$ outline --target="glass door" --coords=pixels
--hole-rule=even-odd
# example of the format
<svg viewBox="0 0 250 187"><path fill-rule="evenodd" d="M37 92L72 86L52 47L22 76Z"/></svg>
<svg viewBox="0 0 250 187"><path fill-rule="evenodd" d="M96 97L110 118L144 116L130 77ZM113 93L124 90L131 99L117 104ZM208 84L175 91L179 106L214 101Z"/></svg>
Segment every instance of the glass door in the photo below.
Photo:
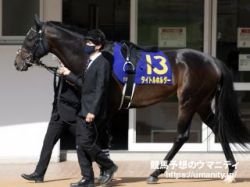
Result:
<svg viewBox="0 0 250 187"><path fill-rule="evenodd" d="M71 25L75 25L87 29L101 29L105 34L108 40L117 41L125 40L129 40L129 35L130 25L129 27L130 1L128 0L93 0L62 0L63 4L63 10L62 21L67 24ZM120 150L128 150L128 110L123 110L113 117L111 124L112 124L111 132L112 136L112 142L111 149ZM74 140L68 132L62 137L61 149L74 149L74 143L70 140Z"/></svg>
<svg viewBox="0 0 250 187"><path fill-rule="evenodd" d="M163 50L167 49L190 48L203 51L206 47L204 31L209 30L208 25L205 21L205 16L209 10L206 1L198 0L156 0L139 0L133 5L136 7L135 11L135 15L137 15L136 23L134 24L137 38L133 39L139 44L145 46L157 46ZM165 151L170 149L174 140L177 135L176 131L177 125L177 116L178 106L176 94L160 103L146 108L130 110L129 151ZM207 151L207 127L201 123L199 116L195 116L192 122L192 126L189 140L180 151Z"/></svg>
<svg viewBox="0 0 250 187"><path fill-rule="evenodd" d="M214 30L213 41L212 45L215 49L212 53L213 56L215 56L224 62L231 71L234 81L235 90L237 91L238 101L242 119L250 129L250 21L250 0L214 0L213 17L217 18L214 22L212 30ZM220 145L213 135L209 140L209 150L214 151L222 150Z"/></svg>

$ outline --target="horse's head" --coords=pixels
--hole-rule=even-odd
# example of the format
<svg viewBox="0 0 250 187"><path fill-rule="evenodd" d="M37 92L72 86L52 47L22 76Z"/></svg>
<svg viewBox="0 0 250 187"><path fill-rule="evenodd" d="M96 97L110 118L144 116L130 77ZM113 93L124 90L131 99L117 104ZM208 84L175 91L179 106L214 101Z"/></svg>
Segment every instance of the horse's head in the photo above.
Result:
<svg viewBox="0 0 250 187"><path fill-rule="evenodd" d="M27 71L29 67L35 64L39 64L40 58L47 54L49 51L48 47L48 43L45 37L44 36L44 23L39 20L37 16L35 16L35 25L31 27L26 36L21 47L17 52L14 65L18 71Z"/></svg>
<svg viewBox="0 0 250 187"><path fill-rule="evenodd" d="M66 25L60 22L50 21L46 22L42 22L35 16L35 25L31 27L26 36L21 47L18 51L16 56L15 63L16 69L19 71L26 71L30 66L35 65L41 65L40 58L44 56L50 52L56 55L65 66L75 73L78 74L82 72L84 63L87 57L83 52L82 48L85 46L84 37L86 30L75 27L74 26Z"/></svg>

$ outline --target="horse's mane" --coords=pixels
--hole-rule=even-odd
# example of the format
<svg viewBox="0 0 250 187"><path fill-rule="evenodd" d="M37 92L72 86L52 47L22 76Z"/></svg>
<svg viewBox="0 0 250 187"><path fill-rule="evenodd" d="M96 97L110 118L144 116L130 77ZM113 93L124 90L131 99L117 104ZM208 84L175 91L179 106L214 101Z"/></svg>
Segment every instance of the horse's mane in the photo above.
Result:
<svg viewBox="0 0 250 187"><path fill-rule="evenodd" d="M71 25L65 24L61 22L54 21L51 21L47 22L47 24L51 24L55 26L57 26L66 30L69 31L79 34L83 36L86 35L86 34L88 30L86 29L81 28L74 25Z"/></svg>

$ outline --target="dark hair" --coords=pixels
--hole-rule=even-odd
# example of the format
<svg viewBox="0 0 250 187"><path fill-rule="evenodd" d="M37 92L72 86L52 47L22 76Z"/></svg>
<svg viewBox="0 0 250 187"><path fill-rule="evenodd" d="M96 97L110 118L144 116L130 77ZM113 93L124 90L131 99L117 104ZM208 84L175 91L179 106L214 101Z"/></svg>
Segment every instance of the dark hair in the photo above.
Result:
<svg viewBox="0 0 250 187"><path fill-rule="evenodd" d="M93 29L95 30L90 30L85 37L85 40L89 40L93 42L96 45L100 45L104 46L105 45L106 37L104 33L99 29Z"/></svg>

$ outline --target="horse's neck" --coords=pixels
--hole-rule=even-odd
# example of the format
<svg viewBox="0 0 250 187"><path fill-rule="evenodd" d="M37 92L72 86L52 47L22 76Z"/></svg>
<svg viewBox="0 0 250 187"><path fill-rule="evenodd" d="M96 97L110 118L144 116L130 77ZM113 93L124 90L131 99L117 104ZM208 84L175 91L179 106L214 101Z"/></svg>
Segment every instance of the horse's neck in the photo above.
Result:
<svg viewBox="0 0 250 187"><path fill-rule="evenodd" d="M49 22L46 25L47 34L46 37L48 41L50 48L50 52L56 55L66 67L76 74L83 72L83 68L85 57L82 51L82 46L83 36L80 34L73 31L67 29L60 25Z"/></svg>
<svg viewBox="0 0 250 187"><path fill-rule="evenodd" d="M61 40L57 42L54 42L53 47L52 47L50 52L56 55L64 65L66 67L76 74L81 74L83 71L83 62L85 58L81 49L81 46L77 46L76 44L69 45L71 44L62 40Z"/></svg>

